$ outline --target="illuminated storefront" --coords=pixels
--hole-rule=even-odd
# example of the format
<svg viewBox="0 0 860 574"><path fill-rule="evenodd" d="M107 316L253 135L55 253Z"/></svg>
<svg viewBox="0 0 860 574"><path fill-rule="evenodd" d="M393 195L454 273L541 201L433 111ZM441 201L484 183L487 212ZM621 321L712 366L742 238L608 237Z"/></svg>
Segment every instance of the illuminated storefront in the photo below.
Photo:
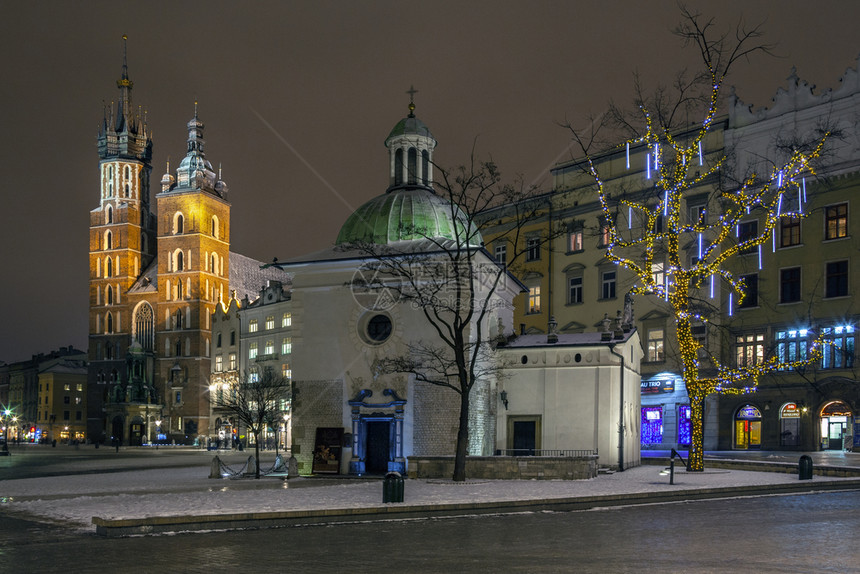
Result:
<svg viewBox="0 0 860 574"><path fill-rule="evenodd" d="M735 435L734 448L739 449L757 449L761 448L761 411L754 406L748 404L740 408L737 412L735 419Z"/></svg>

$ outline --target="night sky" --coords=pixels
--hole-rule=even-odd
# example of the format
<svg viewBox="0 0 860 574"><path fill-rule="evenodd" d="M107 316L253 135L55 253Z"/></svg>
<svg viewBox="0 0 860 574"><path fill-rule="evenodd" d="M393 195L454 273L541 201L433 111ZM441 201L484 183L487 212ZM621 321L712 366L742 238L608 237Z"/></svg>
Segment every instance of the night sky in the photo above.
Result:
<svg viewBox="0 0 860 574"><path fill-rule="evenodd" d="M616 1L540 2L454 2L4 2L0 10L0 119L0 181L3 203L0 212L0 302L0 360L16 361L69 344L86 349L88 301L88 212L98 205L96 137L104 104L116 99L122 60L122 34L128 34L128 63L134 104L144 107L154 142L152 201L169 157L173 169L185 154L186 125L198 100L200 119L205 123L206 155L216 168L221 163L232 206L232 250L267 262L329 247L350 212L387 188L387 152L382 143L392 127L408 113L408 87L415 86L416 113L438 138L435 161L445 167L466 162L473 142L484 157L492 156L505 175L550 187L549 167L570 157L568 134L558 124L567 120L583 125L588 114L601 114L609 100L630 102L633 72L638 70L649 85L670 82L676 71L697 61L669 31L681 20L675 2ZM796 65L799 77L824 89L837 86L844 69L858 65L860 2L726 1L689 3L707 10L727 29L742 17L751 24L766 20L767 41L777 43L777 57L760 56L739 65L729 82L746 103L765 107Z"/></svg>

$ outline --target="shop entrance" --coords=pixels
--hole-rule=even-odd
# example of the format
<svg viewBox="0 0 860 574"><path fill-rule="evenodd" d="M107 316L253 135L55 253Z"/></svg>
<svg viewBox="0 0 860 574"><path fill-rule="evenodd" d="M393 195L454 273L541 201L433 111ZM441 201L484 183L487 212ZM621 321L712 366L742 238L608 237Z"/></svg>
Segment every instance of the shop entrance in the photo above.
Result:
<svg viewBox="0 0 860 574"><path fill-rule="evenodd" d="M850 425L853 418L852 413L846 404L840 401L835 401L825 406L821 412L821 445L823 450L843 450L845 438L853 435Z"/></svg>
<svg viewBox="0 0 860 574"><path fill-rule="evenodd" d="M761 413L759 409L751 405L745 405L739 409L735 417L735 434L734 449L761 449Z"/></svg>

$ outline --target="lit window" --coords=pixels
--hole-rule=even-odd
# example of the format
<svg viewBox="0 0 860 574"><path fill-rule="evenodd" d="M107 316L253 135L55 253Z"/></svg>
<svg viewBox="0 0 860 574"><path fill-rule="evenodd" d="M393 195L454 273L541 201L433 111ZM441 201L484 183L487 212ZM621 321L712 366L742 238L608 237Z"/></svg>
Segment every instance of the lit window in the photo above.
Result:
<svg viewBox="0 0 860 574"><path fill-rule="evenodd" d="M258 346L257 342L251 342L249 346L249 360L255 360L258 354Z"/></svg>
<svg viewBox="0 0 860 574"><path fill-rule="evenodd" d="M230 353L229 356L229 368L232 372L233 371L237 369L237 357L236 353Z"/></svg>
<svg viewBox="0 0 860 574"><path fill-rule="evenodd" d="M609 245L611 236L610 224L606 222L602 222L600 226L600 242L599 247L605 247Z"/></svg>
<svg viewBox="0 0 860 574"><path fill-rule="evenodd" d="M289 364L287 363L286 363L282 365L282 374L284 378L290 379L291 377L291 369Z"/></svg>
<svg viewBox="0 0 860 574"><path fill-rule="evenodd" d="M222 372L223 370L223 358L221 355L217 355L215 361L215 372Z"/></svg>
<svg viewBox="0 0 860 574"><path fill-rule="evenodd" d="M651 270L652 272L652 277L656 286L663 286L665 281L664 262L656 262L652 264Z"/></svg>
<svg viewBox="0 0 860 574"><path fill-rule="evenodd" d="M789 363L806 360L809 343L808 338L809 331L806 329L796 329L792 330L787 330L777 331L775 335L777 355L780 363ZM786 368L782 368L779 370L786 370Z"/></svg>
<svg viewBox="0 0 860 574"><path fill-rule="evenodd" d="M780 247L786 247L798 245L801 243L801 236L800 217L794 216L783 216L780 221Z"/></svg>
<svg viewBox="0 0 860 574"><path fill-rule="evenodd" d="M274 316L267 316L265 320L265 328L266 330L270 330L275 328L275 325Z"/></svg>
<svg viewBox="0 0 860 574"><path fill-rule="evenodd" d="M540 313L540 286L534 286L529 288L528 299L528 313L531 314Z"/></svg>
<svg viewBox="0 0 860 574"><path fill-rule="evenodd" d="M250 319L248 331L252 333L258 331L258 323L257 319L252 319L251 321Z"/></svg>
<svg viewBox="0 0 860 574"><path fill-rule="evenodd" d="M71 387L69 383L65 383L64 386L64 390L66 391L70 391ZM46 386L46 391L47 389L47 384Z"/></svg>
<svg viewBox="0 0 860 574"><path fill-rule="evenodd" d="M284 313L282 319L282 327L287 327L291 326L292 319L291 318L291 313Z"/></svg>
<svg viewBox="0 0 860 574"><path fill-rule="evenodd" d="M689 209L690 223L694 225L698 224L703 225L707 224L706 211L704 202L701 204L690 205Z"/></svg>
<svg viewBox="0 0 860 574"><path fill-rule="evenodd" d="M568 252L574 252L583 250L583 230L580 228L572 231L568 233Z"/></svg>
<svg viewBox="0 0 860 574"><path fill-rule="evenodd" d="M822 336L828 344L823 346L822 368L851 368L854 366L855 348L855 327L852 325L843 325L841 326L822 328Z"/></svg>
<svg viewBox="0 0 860 574"><path fill-rule="evenodd" d="M267 340L265 344L265 355L270 355L274 354L274 341L272 340Z"/></svg>
<svg viewBox="0 0 860 574"><path fill-rule="evenodd" d="M764 362L764 334L747 334L736 337L736 358L738 367L751 367Z"/></svg>
<svg viewBox="0 0 860 574"><path fill-rule="evenodd" d="M647 360L652 362L665 360L664 351L664 330L661 328L657 329L649 329L647 335L648 339L647 344Z"/></svg>
<svg viewBox="0 0 860 574"><path fill-rule="evenodd" d="M83 391L83 385L82 383L78 383L77 385L76 383L76 390L79 391Z"/></svg>
<svg viewBox="0 0 860 574"><path fill-rule="evenodd" d="M174 215L174 228L173 230L174 234L182 234L184 231L184 216L179 212Z"/></svg>
<svg viewBox="0 0 860 574"><path fill-rule="evenodd" d="M284 338L282 344L282 353L285 354L290 354L292 349L291 338Z"/></svg>
<svg viewBox="0 0 860 574"><path fill-rule="evenodd" d="M825 240L847 237L848 231L848 220L847 203L843 203L835 206L830 206L825 209Z"/></svg>
<svg viewBox="0 0 860 574"><path fill-rule="evenodd" d="M254 371L252 371L249 375L249 382L254 383L255 383L259 382L260 376L258 372Z"/></svg>

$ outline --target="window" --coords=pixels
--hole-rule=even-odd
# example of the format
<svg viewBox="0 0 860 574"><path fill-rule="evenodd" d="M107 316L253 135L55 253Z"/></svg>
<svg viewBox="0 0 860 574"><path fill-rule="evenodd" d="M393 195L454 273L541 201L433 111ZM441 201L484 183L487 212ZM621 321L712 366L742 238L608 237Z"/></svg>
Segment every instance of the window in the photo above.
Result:
<svg viewBox="0 0 860 574"><path fill-rule="evenodd" d="M574 276L569 278L569 292L568 303L573 304L582 303L582 286L583 280L582 276Z"/></svg>
<svg viewBox="0 0 860 574"><path fill-rule="evenodd" d="M265 344L265 352L264 350L265 355L270 355L274 354L274 340L267 340Z"/></svg>
<svg viewBox="0 0 860 574"><path fill-rule="evenodd" d="M249 360L253 360L256 359L258 352L258 346L257 342L251 342L249 345Z"/></svg>
<svg viewBox="0 0 860 574"><path fill-rule="evenodd" d="M604 271L601 275L601 299L614 299L616 296L616 271Z"/></svg>
<svg viewBox="0 0 860 574"><path fill-rule="evenodd" d="M211 233L213 237L217 238L218 236L218 220L217 216L213 216L211 222Z"/></svg>
<svg viewBox="0 0 860 574"><path fill-rule="evenodd" d="M62 398L64 398L63 403L66 404L71 404L71 400L70 396L67 395ZM47 401L47 396L46 399Z"/></svg>
<svg viewBox="0 0 860 574"><path fill-rule="evenodd" d="M844 203L834 206L830 206L825 209L825 239L828 240L847 237L848 231L847 213L848 204Z"/></svg>
<svg viewBox="0 0 860 574"><path fill-rule="evenodd" d="M82 400L82 398L80 397L75 397L75 404L77 405L81 404Z"/></svg>
<svg viewBox="0 0 860 574"><path fill-rule="evenodd" d="M112 286L108 285L106 288L105 299L106 297L106 304L110 305L113 304L113 290Z"/></svg>
<svg viewBox="0 0 860 574"><path fill-rule="evenodd" d="M230 336L230 344L231 346L235 346L236 343L235 338L235 331L231 331Z"/></svg>
<svg viewBox="0 0 860 574"><path fill-rule="evenodd" d="M282 376L287 379L291 379L291 369L289 363L284 363L286 364L282 364Z"/></svg>
<svg viewBox="0 0 860 574"><path fill-rule="evenodd" d="M105 276L108 277L112 277L113 275L113 267L112 262L110 257L108 257L105 261Z"/></svg>
<svg viewBox="0 0 860 574"><path fill-rule="evenodd" d="M105 234L104 244L104 248L105 250L109 250L113 248L112 241L112 234L110 231L106 231Z"/></svg>
<svg viewBox="0 0 860 574"><path fill-rule="evenodd" d="M661 327L657 329L649 329L647 333L647 360L653 362L665 360L664 351L664 331Z"/></svg>
<svg viewBox="0 0 860 574"><path fill-rule="evenodd" d="M258 330L258 323L257 319L251 319L249 323L248 331L251 333L257 332Z"/></svg>
<svg viewBox="0 0 860 574"><path fill-rule="evenodd" d="M392 332L393 328L391 320L388 316L382 314L378 314L371 317L366 326L366 333L371 342L380 343L388 339Z"/></svg>
<svg viewBox="0 0 860 574"><path fill-rule="evenodd" d="M223 358L221 355L217 355L215 359L215 372L222 372L223 370Z"/></svg>
<svg viewBox="0 0 860 574"><path fill-rule="evenodd" d="M113 210L111 205L107 206L106 217L106 223L111 224L109 223L113 223Z"/></svg>
<svg viewBox="0 0 860 574"><path fill-rule="evenodd" d="M784 330L776 331L775 335L777 356L780 363L789 363L807 360L808 340L809 331L806 329L796 329L794 330ZM785 366L779 370L788 370Z"/></svg>
<svg viewBox="0 0 860 574"><path fill-rule="evenodd" d="M604 247L608 246L610 242L611 234L610 226L609 222L602 221L600 225L600 238L599 247Z"/></svg>
<svg viewBox="0 0 860 574"><path fill-rule="evenodd" d="M275 325L274 316L267 316L265 320L265 328L266 330L270 330L275 328Z"/></svg>
<svg viewBox="0 0 860 574"><path fill-rule="evenodd" d="M528 298L528 304L527 306L529 314L533 314L540 313L540 286L529 287Z"/></svg>
<svg viewBox="0 0 860 574"><path fill-rule="evenodd" d="M790 303L800 301L801 271L801 267L794 267L780 270L780 303Z"/></svg>
<svg viewBox="0 0 860 574"><path fill-rule="evenodd" d="M540 260L540 238L538 237L527 238L527 247L526 260L531 261Z"/></svg>
<svg viewBox="0 0 860 574"><path fill-rule="evenodd" d="M741 335L736 337L736 359L738 368L749 367L760 364L764 361L764 334L754 334Z"/></svg>
<svg viewBox="0 0 860 574"><path fill-rule="evenodd" d="M184 216L180 213L176 213L174 217L174 228L173 230L174 234L182 234L184 231Z"/></svg>
<svg viewBox="0 0 860 574"><path fill-rule="evenodd" d="M652 275L654 282L656 286L664 286L665 279L664 264L663 262L654 262L651 267Z"/></svg>
<svg viewBox="0 0 860 574"><path fill-rule="evenodd" d="M184 268L184 256L183 251L179 250L175 253L175 271L182 271Z"/></svg>
<svg viewBox="0 0 860 574"><path fill-rule="evenodd" d="M829 298L834 297L848 296L848 260L844 261L832 262L826 264L826 288L825 297Z"/></svg>
<svg viewBox="0 0 860 574"><path fill-rule="evenodd" d="M800 217L794 216L783 216L780 221L780 247L786 247L798 245L801 243L801 238Z"/></svg>
<svg viewBox="0 0 860 574"><path fill-rule="evenodd" d="M850 368L854 367L855 345L854 337L855 329L854 325L844 325L842 326L830 327L822 329L822 336L829 344L824 345L823 349L822 364L822 368Z"/></svg>
<svg viewBox="0 0 860 574"><path fill-rule="evenodd" d="M744 290L745 294L742 300L738 304L738 308L749 308L758 306L758 274L750 274L738 277L743 281L745 287Z"/></svg>
<svg viewBox="0 0 860 574"><path fill-rule="evenodd" d="M284 338L282 342L282 354L290 354L292 349L292 347L291 338Z"/></svg>
<svg viewBox="0 0 860 574"><path fill-rule="evenodd" d="M216 336L216 348L221 348L222 346L222 333L218 332Z"/></svg>
<svg viewBox="0 0 860 574"><path fill-rule="evenodd" d="M237 358L236 353L230 353L229 356L229 368L232 372L233 371L237 369Z"/></svg>
<svg viewBox="0 0 860 574"><path fill-rule="evenodd" d="M507 246L504 244L499 244L495 246L494 255L495 261L501 265L505 265L507 260Z"/></svg>
<svg viewBox="0 0 860 574"><path fill-rule="evenodd" d="M287 327L291 326L292 321L291 317L291 313L284 313L282 319L282 327Z"/></svg>
<svg viewBox="0 0 860 574"><path fill-rule="evenodd" d="M690 223L693 225L700 224L698 225L703 225L707 224L706 210L706 206L704 203L689 205L689 213Z"/></svg>
<svg viewBox="0 0 860 574"><path fill-rule="evenodd" d="M658 215L655 220L653 231L655 234L659 234L663 232L664 226L664 219L663 215Z"/></svg>
<svg viewBox="0 0 860 574"><path fill-rule="evenodd" d="M83 385L82 383L78 383L77 385L76 383L76 390L82 392L83 390Z"/></svg>
<svg viewBox="0 0 860 574"><path fill-rule="evenodd" d="M65 384L64 385L64 390L66 391L70 391L71 386L69 386L71 385L67 383ZM48 390L48 386L46 383L46 391Z"/></svg>
<svg viewBox="0 0 860 574"><path fill-rule="evenodd" d="M70 420L70 411L66 410L64 411L63 412L63 420L67 421Z"/></svg>
<svg viewBox="0 0 860 574"><path fill-rule="evenodd" d="M758 235L758 221L756 220L739 223L737 227L737 236L738 244L742 244L746 242L754 240ZM755 252L755 246L747 246L739 251L740 254L747 254Z"/></svg>
<svg viewBox="0 0 860 574"><path fill-rule="evenodd" d="M568 242L567 244L568 252L575 252L584 250L583 243L583 232L582 228L578 228L568 233Z"/></svg>

